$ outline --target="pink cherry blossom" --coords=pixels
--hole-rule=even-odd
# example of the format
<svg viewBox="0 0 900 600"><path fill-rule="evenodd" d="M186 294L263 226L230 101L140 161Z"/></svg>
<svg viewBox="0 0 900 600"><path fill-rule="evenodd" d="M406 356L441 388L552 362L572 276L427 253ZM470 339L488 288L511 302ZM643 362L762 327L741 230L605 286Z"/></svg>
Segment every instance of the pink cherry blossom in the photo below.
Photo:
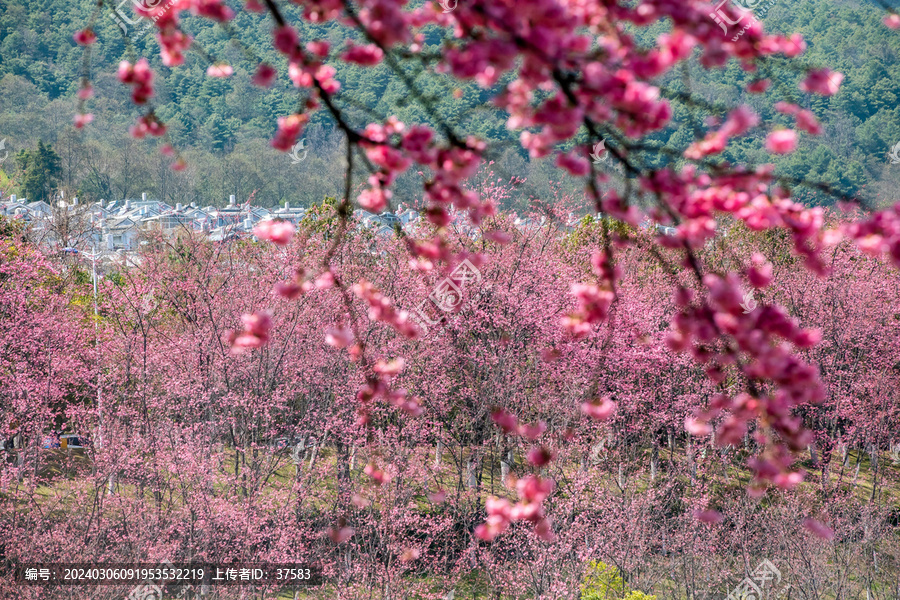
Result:
<svg viewBox="0 0 900 600"><path fill-rule="evenodd" d="M233 73L233 69L230 65L224 64L215 64L209 66L206 71L207 75L212 77L223 78L230 77Z"/></svg>
<svg viewBox="0 0 900 600"><path fill-rule="evenodd" d="M539 438L547 429L547 423L540 421L532 425L519 424L517 428L517 433L526 439L533 441Z"/></svg>
<svg viewBox="0 0 900 600"><path fill-rule="evenodd" d="M261 63L258 67L252 79L253 83L261 87L270 87L274 82L278 73L275 68L267 63Z"/></svg>
<svg viewBox="0 0 900 600"><path fill-rule="evenodd" d="M447 497L447 493L443 490L439 490L433 493L429 493L428 497L431 502L435 504L439 504L444 502Z"/></svg>
<svg viewBox="0 0 900 600"><path fill-rule="evenodd" d="M343 60L365 66L372 66L378 64L383 59L383 51L377 46L373 44L369 44L364 46L358 46L351 44L342 56Z"/></svg>
<svg viewBox="0 0 900 600"><path fill-rule="evenodd" d="M335 328L331 328L326 332L325 339L326 343L337 348L343 348L348 346L353 340L353 334L348 328L336 327Z"/></svg>
<svg viewBox="0 0 900 600"><path fill-rule="evenodd" d="M328 533L331 540L336 544L341 544L347 541L357 533L354 528L345 525L345 521L342 519L337 526L331 528Z"/></svg>
<svg viewBox="0 0 900 600"><path fill-rule="evenodd" d="M528 451L527 457L528 461L533 465L537 467L541 467L550 463L555 458L556 453L542 446L537 446Z"/></svg>
<svg viewBox="0 0 900 600"><path fill-rule="evenodd" d="M119 66L118 71L118 78L122 82L133 86L132 101L136 104L144 104L154 95L152 84L152 80L153 76L146 58L141 58L133 65L127 61L122 61Z"/></svg>
<svg viewBox="0 0 900 600"><path fill-rule="evenodd" d="M82 129L86 125L90 123L94 120L94 115L90 113L86 113L84 114L76 114L74 118L74 125L76 129Z"/></svg>
<svg viewBox="0 0 900 600"><path fill-rule="evenodd" d="M226 335L226 341L231 347L232 352L239 353L249 349L253 349L260 348L268 343L273 322L271 313L264 311L260 311L253 313L245 313L241 318L244 328L242 332L228 332Z"/></svg>
<svg viewBox="0 0 900 600"><path fill-rule="evenodd" d="M286 299L291 300L296 299L303 294L304 291L302 286L296 282L291 281L289 282L278 282L273 288L276 294Z"/></svg>
<svg viewBox="0 0 900 600"><path fill-rule="evenodd" d="M760 79L755 81L754 81L747 85L747 91L755 94L764 93L769 87L771 83L769 79Z"/></svg>
<svg viewBox="0 0 900 600"><path fill-rule="evenodd" d="M824 540L829 541L834 538L834 531L819 521L811 518L807 518L803 522L804 527L818 537Z"/></svg>
<svg viewBox="0 0 900 600"><path fill-rule="evenodd" d="M781 129L769 133L766 139L766 148L769 152L777 154L785 154L793 152L797 146L797 136L795 130Z"/></svg>
<svg viewBox="0 0 900 600"><path fill-rule="evenodd" d="M391 477L388 473L376 466L375 463L370 462L364 469L364 473L370 477L371 477L374 483L379 486L390 481Z"/></svg>
<svg viewBox="0 0 900 600"><path fill-rule="evenodd" d="M280 246L285 246L289 244L296 231L296 227L290 221L280 221L270 220L268 221L263 221L256 226L253 230L254 235L261 240L265 240L270 241Z"/></svg>
<svg viewBox="0 0 900 600"><path fill-rule="evenodd" d="M0 471L0 509L17 516L3 538L28 541L34 558L81 556L103 559L118 549L97 546L95 529L156 559L176 552L233 558L233 539L246 539L273 561L311 554L336 585L349 582L401 598L444 594L474 564L496 597L577 598L584 560L610 557L630 575L656 572L674 555L727 581L721 556L740 555L745 533L766 547L796 547L752 530L763 509L768 536L795 531L796 516L822 510L834 529L808 519L806 527L821 537L850 539L861 526L880 549L884 517L829 482L836 455L890 449L891 408L895 403L895 266L900 266L900 205L840 216L805 203L774 165L733 165L718 156L760 124L748 105L689 109L723 116L698 121L698 138L649 162L685 105L669 85L683 67L743 69L749 93L766 93L782 65L795 70L807 44L799 34L766 34L764 19L745 19L726 3L719 14L745 22L739 35L723 37L711 3L692 0L627 2L462 2L443 13L437 3L313 0L286 11L282 3L249 0L242 5L276 24L269 43L283 56L300 101L297 114L280 115L271 147L289 152L311 119L335 125L352 154L353 172L334 217L312 226L266 221L254 230L267 244L204 245L184 234L177 260L148 243L135 270L103 283L96 320L82 312L83 282L58 277L72 266L24 278L6 263L31 254L18 241L3 262L2 307L21 312L1 319L4 343L28 342L0 355L0 438L23 434L32 445L50 423L80 418L86 430L105 428L105 448L91 454L91 481L66 473L65 492L103 499L104 510L80 514L41 473L42 454ZM519 146L533 158L550 157L579 182L578 193L528 208L500 185L489 160L499 148L473 136L468 120L419 100L419 72L439 79L448 95L501 111ZM366 114L342 91L334 60L381 71L400 61L412 84L397 78L419 124ZM133 9L155 27L163 66L180 66L194 41L180 29L184 13L222 23L235 16L223 0L179 0ZM393 208L394 194L426 218L371 247L350 221L355 205L379 213ZM766 137L766 150L782 155L796 150L798 132L823 133L815 115L793 101L776 103L778 128ZM477 266L484 281L465 286L466 308L438 316L431 294L464 258ZM141 107L154 97L153 74L144 58L120 64L119 77ZM720 478L746 464L750 496L763 496L769 486L795 491L763 506L742 504ZM815 67L799 86L803 92L834 95L844 75ZM147 106L131 131L138 138L166 135L166 124ZM290 463L267 445L282 435L315 448ZM27 508L47 504L77 511L64 528ZM585 142L607 139L616 164L593 165ZM274 66L259 64L252 82L270 87L278 76ZM150 282L160 310L135 311ZM801 569L827 563L821 549L812 545ZM44 311L49 288L64 287L66 297ZM187 164L167 143L159 149L180 170ZM126 493L103 493L111 474L121 479ZM338 43L338 59L325 39L300 40L300 28ZM344 548L316 555L326 533ZM807 452L820 473L796 470ZM273 291L279 296L272 313L258 309ZM231 66L212 65L209 76L232 76ZM426 587L414 573L444 573ZM470 523L485 496L485 523ZM880 583L866 573L841 580ZM87 28L74 39L88 45L94 33ZM665 519L645 519L660 508L664 493ZM242 329L219 335L241 315ZM663 21L665 33L643 35ZM449 483L453 493L427 491ZM893 13L884 25L900 27Z"/></svg>
<svg viewBox="0 0 900 600"><path fill-rule="evenodd" d="M827 96L837 93L844 76L841 73L832 71L824 67L823 69L814 69L810 71L805 79L798 85L803 92L815 93Z"/></svg>
<svg viewBox="0 0 900 600"><path fill-rule="evenodd" d="M93 44L96 40L96 36L91 28L87 28L89 29L80 30L73 36L75 41L80 45L85 45L85 46Z"/></svg>
<svg viewBox="0 0 900 600"><path fill-rule="evenodd" d="M145 115L139 118L137 123L129 130L133 138L142 139L147 135L156 136L163 136L166 132L166 126L158 120L155 115Z"/></svg>
<svg viewBox="0 0 900 600"><path fill-rule="evenodd" d="M723 516L720 512L713 510L705 510L703 511L696 511L694 515L696 519L702 522L715 524L723 522Z"/></svg>
<svg viewBox="0 0 900 600"><path fill-rule="evenodd" d="M517 432L518 428L517 419L513 415L502 409L496 409L491 414L493 421L502 428L505 433Z"/></svg>
<svg viewBox="0 0 900 600"><path fill-rule="evenodd" d="M616 408L616 403L608 398L601 398L601 399L589 402L586 402L581 405L582 412L593 419L600 420L605 420L611 417Z"/></svg>
<svg viewBox="0 0 900 600"><path fill-rule="evenodd" d="M304 114L294 114L287 117L278 117L278 130L275 137L271 143L272 147L285 152L291 150L295 143L303 127L308 121L308 116Z"/></svg>

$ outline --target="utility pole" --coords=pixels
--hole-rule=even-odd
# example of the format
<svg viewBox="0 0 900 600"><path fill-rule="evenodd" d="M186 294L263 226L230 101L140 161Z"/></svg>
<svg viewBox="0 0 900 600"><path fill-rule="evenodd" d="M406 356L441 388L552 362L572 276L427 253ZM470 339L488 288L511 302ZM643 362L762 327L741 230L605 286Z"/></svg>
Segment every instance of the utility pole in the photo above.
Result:
<svg viewBox="0 0 900 600"><path fill-rule="evenodd" d="M94 321L95 335L97 330L98 310L98 283L96 267L96 261L101 255L96 248L96 244L93 244L91 253L85 252L81 253L88 259L91 260L92 266L93 299L94 305ZM98 434L98 448L103 447L103 418L101 388L101 371L98 364L97 385L97 400L99 425Z"/></svg>
<svg viewBox="0 0 900 600"><path fill-rule="evenodd" d="M91 253L83 253L85 257L92 261L92 275L94 306L94 318L95 338L98 327L98 280L96 266L97 259L102 255L97 249L96 244L93 244ZM103 430L104 422L102 404L102 400L101 377L102 373L100 364L98 362L97 385L98 429L98 449L103 447ZM108 491L111 495L114 491L116 483L116 473L113 471L108 480Z"/></svg>

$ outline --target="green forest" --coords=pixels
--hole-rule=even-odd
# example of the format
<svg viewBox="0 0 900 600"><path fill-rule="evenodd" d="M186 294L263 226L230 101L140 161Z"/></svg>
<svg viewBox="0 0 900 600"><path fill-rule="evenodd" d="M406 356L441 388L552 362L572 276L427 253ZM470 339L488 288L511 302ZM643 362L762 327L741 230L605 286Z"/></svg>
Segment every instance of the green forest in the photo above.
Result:
<svg viewBox="0 0 900 600"><path fill-rule="evenodd" d="M194 46L181 67L163 67L151 21L134 16L129 0L118 6L134 21L125 37L111 14L115 7L90 0L0 0L0 137L10 155L0 165L0 193L33 196L35 178L40 179L40 190L61 189L87 200L134 198L144 192L170 203L223 204L230 194L266 207L286 202L308 206L343 190L343 140L324 111L318 111L304 133L308 157L299 163L268 146L278 117L296 111L304 100L287 78L286 60L271 47L271 21L242 9L228 29L185 15L185 28L194 37ZM706 127L692 107L680 100L689 92L725 112L742 103L750 104L764 123L791 123L772 106L781 98L812 109L825 128L822 136L803 135L798 152L774 157L763 148L764 131L753 131L730 144L720 158L733 163L775 163L777 173L799 180L825 183L847 195L857 195L879 206L895 199L900 182L900 164L892 164L888 154L900 140L900 39L881 23L882 9L871 3L774 0L755 12L768 33L802 33L809 48L800 60L803 64L829 66L845 75L837 95L811 97L797 90L798 74L786 68L772 68L772 93L751 96L743 88L757 76L732 60L722 69L705 69L695 60L686 68L657 82L676 112L671 127L650 138L644 162L661 165L674 160ZM524 210L533 199L581 193L579 183L568 179L550 157L532 161L518 144L519 131L507 131L504 114L485 102L491 93L473 82L462 87L447 75L435 72L428 59L452 34L433 27L422 39L423 52L416 56L396 56L375 68L360 68L337 59L352 34L340 25L314 26L304 22L303 40L327 39L342 88L337 101L356 126L392 114L407 123L444 123L477 134L489 142L492 174L482 173L481 178L524 178L506 209ZM169 128L171 140L190 165L181 173L169 169L170 159L160 154L157 139L132 140L127 131L141 113L130 101L128 88L115 79L118 62L146 57L156 73L154 107ZM82 131L73 126L81 77L87 75L96 93L85 105L96 119ZM279 68L279 81L269 90L254 86L249 79L261 60ZM412 171L396 181L395 200L415 204L418 174ZM38 144L46 144L58 158L52 172L34 174ZM88 54L72 40L72 33L92 23L99 39ZM833 197L811 188L796 188L793 197L810 204L832 204ZM204 70L215 60L233 65L235 74L226 79L207 77ZM670 27L667 22L642 30L637 43L647 45ZM284 7L300 23L297 6ZM392 76L391 61L404 77ZM403 79L419 92L411 96Z"/></svg>

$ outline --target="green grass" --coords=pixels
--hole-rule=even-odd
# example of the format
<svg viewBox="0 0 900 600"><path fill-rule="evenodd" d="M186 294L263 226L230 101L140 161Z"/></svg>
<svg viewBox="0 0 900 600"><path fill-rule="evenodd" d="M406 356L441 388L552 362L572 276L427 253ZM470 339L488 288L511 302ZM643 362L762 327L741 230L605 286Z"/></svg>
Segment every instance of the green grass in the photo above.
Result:
<svg viewBox="0 0 900 600"><path fill-rule="evenodd" d="M81 453L68 456L64 450L42 450L39 473L48 480L36 488L34 497L20 504L21 511L33 510L35 501L48 513L62 519L73 510L78 511L94 501L80 492L79 480L92 474L89 457ZM721 462L717 450L706 446L707 458L700 458L701 445L694 448L699 476L710 485L713 495L738 491L749 483L751 474L745 465L746 455L730 456L725 464ZM871 459L867 452L851 451L842 475L841 455L837 453L833 456L828 475L829 486L840 484L861 501L868 502L874 486ZM337 492L337 457L333 449L325 448L317 456L315 469L319 474L306 506L314 510L331 508ZM894 505L900 501L900 466L894 464L889 453L882 453L879 457L878 491L877 498L880 504ZM677 448L671 453L660 448L656 485L676 475L684 484L689 484L687 455L684 448ZM515 493L505 489L500 480L499 453L482 461L482 486L478 493L480 500L492 493L512 497ZM297 467L291 462L289 453L282 454L280 461L261 493L266 494L291 485L297 475ZM457 588L457 600L476 598L487 600L490 587L484 574L474 571L461 580ZM458 485L455 463L448 451L443 458L445 473L438 482L430 481L430 492L440 485L453 497ZM654 485L649 476L650 448L638 456L646 468L639 477L632 474L628 477L629 493L642 493ZM615 491L616 461L610 457L593 466L601 484ZM327 585L319 588L299 590L298 600L325 600L335 597L337 591ZM359 450L351 477L355 482L366 477L362 471L370 457ZM221 464L228 474L233 474L235 462L241 456L232 448L226 448ZM820 473L816 471L808 475L801 488L815 490L821 486ZM433 463L434 448L423 446L412 451L421 454L418 459ZM418 509L424 512L435 510L423 492L415 498ZM555 465L568 478L578 470L578 463ZM666 588L675 589L673 580L660 580L650 592L658 593ZM116 493L128 496L137 494L137 486L120 484ZM293 592L286 591L270 596L264 600L294 600ZM358 598L368 598L372 590L360 588ZM309 471L308 456L300 468L301 476ZM176 506L180 506L180 496L175 493L170 501ZM419 575L409 575L421 583L431 581ZM275 458L270 453L261 453L260 458ZM859 464L859 475L854 485L857 460ZM673 598L671 593L664 593L659 598ZM219 491L226 493L225 484L219 484ZM800 465L811 466L807 457ZM433 578L435 589L439 589L437 578ZM494 489L489 485L493 474ZM518 456L520 472L522 456ZM111 510L104 504L103 511ZM465 453L461 462L465 464Z"/></svg>

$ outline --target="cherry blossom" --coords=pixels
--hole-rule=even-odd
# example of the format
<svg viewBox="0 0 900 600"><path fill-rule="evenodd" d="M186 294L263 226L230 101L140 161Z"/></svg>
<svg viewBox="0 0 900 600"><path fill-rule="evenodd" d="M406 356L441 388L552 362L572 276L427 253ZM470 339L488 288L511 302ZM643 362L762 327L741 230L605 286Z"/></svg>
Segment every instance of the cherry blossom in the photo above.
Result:
<svg viewBox="0 0 900 600"><path fill-rule="evenodd" d="M261 240L270 241L280 246L285 246L289 244L296 231L296 227L291 222L287 221L268 220L262 222L255 227L253 231L254 235Z"/></svg>
<svg viewBox="0 0 900 600"><path fill-rule="evenodd" d="M766 138L766 149L770 152L778 154L784 154L793 152L797 146L797 137L795 131L787 129L772 131Z"/></svg>

